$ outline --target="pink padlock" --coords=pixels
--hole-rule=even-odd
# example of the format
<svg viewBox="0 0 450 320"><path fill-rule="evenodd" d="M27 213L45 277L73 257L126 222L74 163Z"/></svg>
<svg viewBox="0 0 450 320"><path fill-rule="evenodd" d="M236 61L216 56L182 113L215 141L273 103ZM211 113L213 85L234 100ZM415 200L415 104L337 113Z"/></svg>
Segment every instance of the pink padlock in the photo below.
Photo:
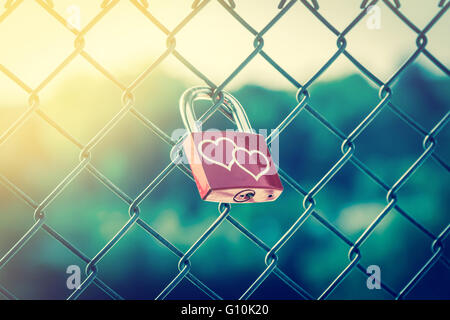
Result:
<svg viewBox="0 0 450 320"><path fill-rule="evenodd" d="M187 136L183 143L184 151L188 160L201 197L205 201L232 203L247 203L273 201L278 198L283 189L275 164L271 156L264 136L253 133L249 122L244 110L238 101L230 94L223 90L223 104L233 116L239 131L228 130L224 131L198 131L193 109L194 101L202 99L211 99L209 87L195 87L185 91L180 100L180 110L183 122L188 132Z"/></svg>

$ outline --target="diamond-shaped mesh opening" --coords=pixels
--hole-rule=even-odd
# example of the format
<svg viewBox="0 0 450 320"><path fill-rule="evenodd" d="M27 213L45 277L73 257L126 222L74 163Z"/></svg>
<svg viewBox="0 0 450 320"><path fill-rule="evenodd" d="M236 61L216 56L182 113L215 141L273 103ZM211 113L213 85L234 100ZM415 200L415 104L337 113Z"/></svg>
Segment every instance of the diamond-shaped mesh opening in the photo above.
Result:
<svg viewBox="0 0 450 320"><path fill-rule="evenodd" d="M0 167L9 169L1 173L17 185L33 199L38 202L42 201L75 166L78 162L79 149L71 143L45 122L33 113L25 122L0 148Z"/></svg>
<svg viewBox="0 0 450 320"><path fill-rule="evenodd" d="M142 71L142 66L134 61L155 61L162 53L166 48L165 42L166 36L152 23L142 14L136 14L136 8L128 1L126 2L120 2L116 5L88 32L89 37L86 36L86 51L102 64L109 72L116 76L127 84L132 82ZM135 18L130 21L123 19L127 16L134 16ZM134 57L130 62L127 57ZM136 37L137 33L140 37Z"/></svg>
<svg viewBox="0 0 450 320"><path fill-rule="evenodd" d="M40 98L43 111L62 128L63 128L79 142L84 145L118 113L122 106L122 90L107 78L95 69L81 57L77 57L71 64L62 70L60 74L41 92Z"/></svg>
<svg viewBox="0 0 450 320"><path fill-rule="evenodd" d="M34 1L23 1L12 14L11 14L3 21L0 30L0 41L2 48L0 51L0 59L5 66L18 76L29 86L34 88L42 81L67 57L74 51L73 42L74 38L70 32L66 29L55 19L50 19L47 13ZM24 23L24 17L28 17L26 23ZM42 38L43 34L47 35Z"/></svg>
<svg viewBox="0 0 450 320"><path fill-rule="evenodd" d="M389 8L382 4L376 7L377 12L370 13L367 17L358 23L346 36L348 52L377 77L383 81L387 81L417 48L415 42L417 35L396 17ZM380 23L374 22L370 19L379 19L374 15L379 15Z"/></svg>
<svg viewBox="0 0 450 320"><path fill-rule="evenodd" d="M67 0L61 0L52 8L24 1L7 17L0 9L0 88L2 133L34 103L41 101L40 107L19 125L15 133L2 136L0 151L0 211L1 261L10 248L19 248L0 271L0 293L7 289L20 298L66 298L73 292L66 287L67 265L76 264L82 268L112 240L118 240L97 264L100 278L125 298L154 298L178 275L177 261L197 240L204 241L191 258L192 273L224 298L238 298L247 290L256 290L251 298L300 298L272 272L263 282L252 285L265 269L265 252L288 235L289 228L304 213L303 202L310 189L315 211L278 251L278 268L313 297L385 299L410 290L409 298L447 298L448 248L430 247L436 236L446 230L448 137L446 101L446 31L448 17L444 14L427 33L429 55L423 54L390 83L393 105L388 105L367 124L364 119L380 101L375 92L416 49L417 30L407 26L409 19L422 29L441 9L434 5L409 4L399 10L408 16L403 20L380 1L381 29L373 28L373 11L360 21L346 34L347 48L358 62L342 57L329 61L337 51L337 36L300 1L264 34L264 52L254 52L254 35L217 1L211 1L190 17L192 2L149 2L148 9L139 5L148 1L79 1L80 27L87 26L82 40L75 41L78 32L59 18L73 21L74 7ZM230 215L206 240L204 233L219 215L216 203L203 203L188 172L181 172L170 163L170 146L154 133L160 128L169 136L182 126L177 102L184 89L201 83L213 87L224 82L242 103L254 128L271 129L283 122L296 105L295 88L307 82L311 105L300 112L280 135L280 166L290 175L280 198L275 202L250 205L232 205ZM361 10L359 0L348 4L319 0L319 13L341 32ZM237 2L237 12L259 31L279 12L275 3ZM329 171L342 158L341 141L359 125L362 131L354 141L356 167L349 161L342 167ZM45 209L47 225L41 226L26 244L23 237L33 224L33 208L50 195L51 202ZM151 191L139 205L141 219L121 237L114 238L129 219L129 203L145 190ZM368 290L364 268L371 264L379 265L385 282L393 290ZM405 173L424 152L423 139L437 124L435 153L406 177ZM361 266L354 266L346 278L342 273L349 265L348 252L353 242L367 230L372 232L361 246ZM208 296L184 278L167 297L204 299ZM71 181L69 173L80 164L80 149L100 132L101 139L91 151L90 164ZM92 283L79 298L83 299L104 299L109 297ZM229 128L233 125L218 113L204 127ZM176 33L176 46L167 51L167 36L185 17L189 17ZM125 103L132 107L122 119L104 127ZM396 198L398 207L383 216L377 216L387 207L386 195ZM393 195L388 190L397 180L409 178ZM202 103L195 107L198 115L212 104ZM433 250L443 250L443 256L432 262ZM122 93L132 82L132 92L122 101ZM80 249L81 259L70 251L72 245ZM367 229L372 222L377 224L374 230ZM436 261L432 269L423 267ZM44 80L37 93L31 93ZM152 13L162 24L152 20ZM321 191L313 189L319 182Z"/></svg>
<svg viewBox="0 0 450 320"><path fill-rule="evenodd" d="M220 4L214 2L210 2L176 35L177 43L176 50L193 65L213 81L219 84L227 78L254 49L252 43L254 37L221 8Z"/></svg>
<svg viewBox="0 0 450 320"><path fill-rule="evenodd" d="M401 177L404 172L415 162L423 152L422 142L423 138L418 134L409 126L390 111L387 105L364 131L355 142L357 150L355 154L376 174L386 183L390 186ZM380 131L391 132L391 137L388 141L377 139ZM385 166L380 166L376 159L383 159ZM395 128L395 131L391 128Z"/></svg>
<svg viewBox="0 0 450 320"><path fill-rule="evenodd" d="M330 59L333 53L337 51L335 35L324 26L306 9L298 5L294 5L267 33L264 37L264 51L284 69L288 71L298 81L303 84L320 69L323 64ZM288 32L288 30L299 30L296 33ZM296 55L291 55L290 52L296 52Z"/></svg>

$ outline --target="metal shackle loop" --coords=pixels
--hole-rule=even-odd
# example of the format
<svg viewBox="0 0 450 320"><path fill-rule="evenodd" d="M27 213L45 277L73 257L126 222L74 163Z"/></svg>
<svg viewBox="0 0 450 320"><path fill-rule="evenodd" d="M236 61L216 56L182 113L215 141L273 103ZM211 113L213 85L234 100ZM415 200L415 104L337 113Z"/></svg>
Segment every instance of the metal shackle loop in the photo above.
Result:
<svg viewBox="0 0 450 320"><path fill-rule="evenodd" d="M211 89L207 87L198 86L200 87L193 87L186 90L182 95L180 99L180 111L183 123L188 132L189 133L198 132L198 128L196 124L196 119L194 113L194 102L197 100L212 100L211 93ZM228 110L231 113L239 131L249 133L253 132L245 111L236 98L226 91L222 91L223 97L223 104Z"/></svg>

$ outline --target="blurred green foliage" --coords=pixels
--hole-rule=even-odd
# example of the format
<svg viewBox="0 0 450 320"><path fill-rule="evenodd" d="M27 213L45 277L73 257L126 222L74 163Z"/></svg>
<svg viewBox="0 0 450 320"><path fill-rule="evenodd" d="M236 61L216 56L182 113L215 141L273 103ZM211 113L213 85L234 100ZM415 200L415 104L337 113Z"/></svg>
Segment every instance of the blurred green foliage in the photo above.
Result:
<svg viewBox="0 0 450 320"><path fill-rule="evenodd" d="M37 202L41 202L78 162L79 149L38 117L33 115L0 149L0 172ZM92 258L125 223L128 217L128 206L85 170L46 209L48 224ZM93 151L92 164L132 198L136 197L170 161L170 148L132 115L127 115ZM135 225L99 264L99 277L126 298L154 298L177 273L177 257ZM141 205L141 218L182 251L187 250L218 215L217 204L201 202L194 184L177 168ZM225 221L192 258L192 272L224 298L238 298L265 268L263 251ZM65 286L65 268L73 263L84 267L84 263L41 230L0 273L0 282L21 298L64 298L71 293ZM348 245L310 217L280 252L280 267L316 298L348 264ZM107 80L79 75L59 87L55 95L43 97L41 109L84 144L120 109L120 91L105 84ZM362 265L378 264L381 268L383 280L398 292L431 256L431 240L394 210L390 212L361 249ZM386 191L348 162L316 197L317 211L354 241L386 205ZM304 109L280 137L280 166L307 190L313 187L341 156L341 141ZM388 185L392 185L421 154L423 137L407 125L386 107L356 141L355 155ZM358 74L343 78L311 86L311 106L345 134L349 134L379 102L377 90ZM411 178L398 193L399 206L436 235L449 223L449 172L430 158ZM394 87L394 102L429 131L448 111L450 82L413 65ZM282 196L274 203L232 206L231 215L271 247L303 212L302 196L287 186ZM178 97L190 85L161 72L145 82L136 92L136 108L169 134L182 125L178 110ZM246 85L232 92L243 104L255 129L274 129L296 104L295 91L276 91L255 85ZM33 210L0 185L0 255L4 255L33 223ZM450 272L438 262L411 293L410 298L450 298ZM381 299L390 297L382 290L367 290L365 276L355 269L331 295L331 299ZM255 293L254 298L283 299L298 298L292 290L273 275ZM22 106L5 106L1 109L0 126L3 132L26 108ZM168 298L206 298L199 290L185 280ZM438 137L437 153L449 164L449 130L445 127ZM231 124L218 113L204 127L229 128ZM91 286L82 298L106 298L97 288ZM199 105L198 114L207 106Z"/></svg>

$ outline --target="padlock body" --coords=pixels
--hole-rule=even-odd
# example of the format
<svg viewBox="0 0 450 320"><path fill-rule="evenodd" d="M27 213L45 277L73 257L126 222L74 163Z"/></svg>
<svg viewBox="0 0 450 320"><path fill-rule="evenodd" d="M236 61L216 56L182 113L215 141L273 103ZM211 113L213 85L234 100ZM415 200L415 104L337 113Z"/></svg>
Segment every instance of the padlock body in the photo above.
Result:
<svg viewBox="0 0 450 320"><path fill-rule="evenodd" d="M275 201L279 196L283 189L277 170L264 137L258 134L232 131L206 131L204 132L193 132L186 138L183 144L186 157L189 163L201 197L205 201L232 203L245 203Z"/></svg>

